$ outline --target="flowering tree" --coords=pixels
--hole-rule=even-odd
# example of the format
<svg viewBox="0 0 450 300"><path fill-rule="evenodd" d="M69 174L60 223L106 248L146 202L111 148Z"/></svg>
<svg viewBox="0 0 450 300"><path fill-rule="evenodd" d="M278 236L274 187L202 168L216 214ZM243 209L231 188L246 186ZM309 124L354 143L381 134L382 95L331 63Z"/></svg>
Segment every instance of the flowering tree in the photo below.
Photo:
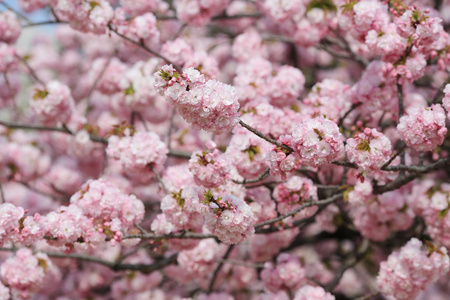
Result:
<svg viewBox="0 0 450 300"><path fill-rule="evenodd" d="M448 299L450 291L449 271L450 223L450 140L447 133L450 111L450 23L450 1L341 0L19 0L20 9L0 0L0 139L0 300L17 299L256 299L308 300L357 299ZM41 30L26 48L20 42L29 29L51 24L52 31ZM33 23L27 14L38 10L47 15L47 21Z"/></svg>

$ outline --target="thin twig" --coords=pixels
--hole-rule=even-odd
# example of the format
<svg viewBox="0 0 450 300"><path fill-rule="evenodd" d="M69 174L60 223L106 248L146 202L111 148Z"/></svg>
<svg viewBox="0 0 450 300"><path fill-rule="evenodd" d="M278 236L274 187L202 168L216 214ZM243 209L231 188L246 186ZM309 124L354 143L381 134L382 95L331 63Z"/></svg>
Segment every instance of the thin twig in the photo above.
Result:
<svg viewBox="0 0 450 300"><path fill-rule="evenodd" d="M351 168L357 169L359 167L355 164L350 162L342 161L333 161L332 164L333 164L346 167Z"/></svg>
<svg viewBox="0 0 450 300"><path fill-rule="evenodd" d="M352 104L352 105L348 111L346 111L344 115L339 120L337 125L338 125L339 128L343 123L343 122L348 115L354 110L361 105L363 104L360 102L358 103L356 103Z"/></svg>
<svg viewBox="0 0 450 300"><path fill-rule="evenodd" d="M222 261L227 259L233 249L234 245L230 245L227 250L221 261L220 260L219 264L214 271L214 272L209 285L208 290L207 292L210 293L213 291L213 287L216 279L224 263Z"/></svg>
<svg viewBox="0 0 450 300"><path fill-rule="evenodd" d="M441 85L433 98L431 102L431 104L435 104L439 102L441 98L443 90L444 90L445 86L449 83L450 83L450 77L448 77Z"/></svg>
<svg viewBox="0 0 450 300"><path fill-rule="evenodd" d="M32 20L31 22L26 16L15 10L9 5L4 2L0 2L0 5L2 5L13 12L14 13L20 18L26 22L28 24L32 24Z"/></svg>
<svg viewBox="0 0 450 300"><path fill-rule="evenodd" d="M244 179L243 181L233 180L232 181L237 184L241 184L254 183L261 181L265 179L269 176L270 172L270 168L267 168L262 174L256 178L252 179Z"/></svg>
<svg viewBox="0 0 450 300"><path fill-rule="evenodd" d="M6 199L3 189L2 185L0 183L0 193L1 203L6 203Z"/></svg>
<svg viewBox="0 0 450 300"><path fill-rule="evenodd" d="M0 120L0 125L2 125L9 128L16 129L35 130L60 132L72 135L74 134L66 127L49 127L40 125L15 123L3 121ZM90 134L90 139L95 142L98 142L104 144L108 144L107 139L97 136Z"/></svg>
<svg viewBox="0 0 450 300"><path fill-rule="evenodd" d="M66 24L69 22L60 21L56 21L48 20L50 21L37 22L28 24L23 26L23 28L28 28L36 26L47 25L52 24Z"/></svg>
<svg viewBox="0 0 450 300"><path fill-rule="evenodd" d="M250 268L262 268L264 267L264 263L249 263L242 261L227 259L223 259L219 261L226 264L230 264L247 267Z"/></svg>
<svg viewBox="0 0 450 300"><path fill-rule="evenodd" d="M166 194L169 194L169 192L162 179L159 173L155 170L151 164L148 165L151 170L155 175L158 181L162 187Z"/></svg>
<svg viewBox="0 0 450 300"><path fill-rule="evenodd" d="M312 201L304 204L292 211L282 215L276 218L266 221L260 223L255 225L255 229L261 228L267 225L270 225L275 223L292 216L304 209L311 206L320 206L328 204L333 202L337 200L342 197L343 193L338 193L324 200Z"/></svg>
<svg viewBox="0 0 450 300"><path fill-rule="evenodd" d="M380 295L382 293L378 292L377 292L364 296L353 299L355 300L369 300Z"/></svg>
<svg viewBox="0 0 450 300"><path fill-rule="evenodd" d="M175 157L179 158L190 159L192 155L191 153L177 150L171 150L168 152L168 156Z"/></svg>
<svg viewBox="0 0 450 300"><path fill-rule="evenodd" d="M406 147L406 144L403 143L400 149L381 167L381 170L386 170L386 169L392 162L395 158L403 152Z"/></svg>
<svg viewBox="0 0 450 300"><path fill-rule="evenodd" d="M108 58L105 64L99 74L95 80L88 93L87 100L85 115L86 117L89 111L92 95L101 79L104 74L106 70L110 64L113 58L116 53L116 51L113 51L111 55Z"/></svg>
<svg viewBox="0 0 450 300"><path fill-rule="evenodd" d="M357 254L356 253L355 257L351 258L349 262L343 264L339 269L334 277L329 283L325 285L325 290L328 291L332 291L339 283L342 277L347 270L353 267L366 256L370 248L369 249L369 244L368 240L365 239L362 243L361 247Z"/></svg>
<svg viewBox="0 0 450 300"><path fill-rule="evenodd" d="M245 128L259 137L267 141L268 142L288 151L288 155L289 154L295 151L290 147L291 146L285 145L265 135L259 131L245 123L241 120L239 120L239 124L243 127Z"/></svg>
<svg viewBox="0 0 450 300"><path fill-rule="evenodd" d="M16 53L16 57L23 63L30 73L30 74L33 78L36 81L45 87L46 86L44 82L38 77L36 73L31 67L25 59L17 54Z"/></svg>
<svg viewBox="0 0 450 300"><path fill-rule="evenodd" d="M153 55L162 59L173 66L173 67L179 71L181 71L182 70L180 66L177 64L176 64L166 57L155 51L149 48L142 43L135 41L132 39L120 33L115 29L113 28L111 24L107 26L109 27L108 28L117 35L130 42L140 47L149 53L151 53Z"/></svg>
<svg viewBox="0 0 450 300"><path fill-rule="evenodd" d="M176 109L174 106L171 113L170 122L168 133L168 148L170 152L171 150L171 139L172 133L174 126L174 119L176 111Z"/></svg>

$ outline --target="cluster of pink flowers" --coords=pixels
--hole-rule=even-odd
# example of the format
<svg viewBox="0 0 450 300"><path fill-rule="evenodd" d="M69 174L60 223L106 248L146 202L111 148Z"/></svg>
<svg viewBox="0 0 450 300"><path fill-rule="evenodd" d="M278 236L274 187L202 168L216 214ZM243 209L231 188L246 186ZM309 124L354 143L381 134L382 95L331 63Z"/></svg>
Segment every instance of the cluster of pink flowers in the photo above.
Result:
<svg viewBox="0 0 450 300"><path fill-rule="evenodd" d="M8 203L0 204L0 247L7 243L11 241L11 238L19 232L19 222L24 216L24 209L20 207L16 207L15 205Z"/></svg>
<svg viewBox="0 0 450 300"><path fill-rule="evenodd" d="M307 285L305 285L297 291L294 297L294 300L335 300L335 297L328 292L325 291L322 287Z"/></svg>
<svg viewBox="0 0 450 300"><path fill-rule="evenodd" d="M107 230L114 232L116 238L119 242L123 231L126 231L135 224L139 224L142 220L144 215L144 206L141 200L137 199L135 195L127 195L123 193L111 183L101 179L97 180L90 180L83 185L80 191L74 194L70 199L71 203L80 208L85 216L94 219L94 223L98 222L97 229L100 232Z"/></svg>
<svg viewBox="0 0 450 300"><path fill-rule="evenodd" d="M97 34L102 34L106 32L107 26L114 16L114 12L110 4L107 0L94 0L96 1L86 0L79 1L71 0L49 0L50 4L59 18L67 20L72 28L85 32L91 32Z"/></svg>
<svg viewBox="0 0 450 300"><path fill-rule="evenodd" d="M108 146L106 150L108 155L113 158L119 160L123 171L129 178L138 182L147 182L155 177L152 169L157 172L161 172L167 157L168 150L166 144L162 142L157 134L153 132L138 132L133 134L127 129L126 136L122 137L113 135L108 140Z"/></svg>
<svg viewBox="0 0 450 300"><path fill-rule="evenodd" d="M390 158L392 145L390 141L386 136L375 129L365 128L363 132L356 133L354 138L347 139L346 149L348 160L351 162L356 164L361 171L372 171L380 169Z"/></svg>
<svg viewBox="0 0 450 300"><path fill-rule="evenodd" d="M287 149L279 147L274 147L272 151L267 154L267 159L269 163L270 171L271 176L280 176L282 180L287 180L287 175L299 168L302 163L302 160L299 155L295 152L291 153L287 153ZM281 136L278 141L287 146L291 146L292 136Z"/></svg>
<svg viewBox="0 0 450 300"><path fill-rule="evenodd" d="M444 97L442 100L442 104L443 108L447 111L447 118L449 118L450 119L450 84L447 84L444 89L443 91L444 93Z"/></svg>
<svg viewBox="0 0 450 300"><path fill-rule="evenodd" d="M229 131L235 126L238 121L238 113L239 105L236 93L233 87L215 80L209 80L205 82L204 76L192 67L188 69L181 75L171 66L166 65L159 71L155 73L155 87L160 93L164 95L169 102L175 104L179 113L186 121L194 126L194 127L219 134Z"/></svg>
<svg viewBox="0 0 450 300"><path fill-rule="evenodd" d="M12 298L22 300L29 299L32 295L40 290L44 285L45 278L55 267L46 255L42 253L33 254L31 250L26 248L21 248L16 252L15 256L9 258L0 266L0 274L3 282L8 285L11 290Z"/></svg>
<svg viewBox="0 0 450 300"><path fill-rule="evenodd" d="M201 202L202 193L200 189L195 187L186 187L177 192L171 192L171 194L164 197L161 201L161 209L165 216L165 219L173 225L173 229L170 231L189 230L194 230L201 231L204 222L204 218L201 214L200 200Z"/></svg>
<svg viewBox="0 0 450 300"><path fill-rule="evenodd" d="M330 163L342 156L344 151L343 138L336 123L323 117L316 117L300 124L295 127L292 133L292 138L291 145L294 150L300 157L304 166L317 167L326 163Z"/></svg>
<svg viewBox="0 0 450 300"><path fill-rule="evenodd" d="M19 36L21 32L22 27L19 20L18 20L16 16L12 11L7 10L5 11L0 12L0 41L10 44L11 44L15 43Z"/></svg>
<svg viewBox="0 0 450 300"><path fill-rule="evenodd" d="M273 193L274 197L278 203L277 208L280 213L286 213L290 211L299 205L312 201L316 201L318 199L317 192L317 188L311 180L307 178L303 177L295 176L291 176L287 181L276 186ZM301 211L297 217L306 217L313 214L316 209L317 208L311 207Z"/></svg>
<svg viewBox="0 0 450 300"><path fill-rule="evenodd" d="M34 112L43 123L50 125L56 124L60 122L65 124L71 119L75 104L68 86L58 81L50 81L44 88L38 87L34 88L30 102L30 106Z"/></svg>
<svg viewBox="0 0 450 300"><path fill-rule="evenodd" d="M0 43L0 72L3 73L9 72L17 70L18 66L18 60L16 54L15 48L5 43L1 42Z"/></svg>
<svg viewBox="0 0 450 300"><path fill-rule="evenodd" d="M268 96L270 97L270 101L272 105L280 107L293 105L299 97L303 90L305 81L305 77L299 69L289 66L282 66L276 71L276 75L270 78L268 82Z"/></svg>
<svg viewBox="0 0 450 300"><path fill-rule="evenodd" d="M236 244L252 236L254 232L254 216L252 210L244 200L231 195L223 195L222 197L215 199L210 192L206 192L204 196L205 198L203 212L204 210L206 228L213 234L217 236L223 243L230 244Z"/></svg>
<svg viewBox="0 0 450 300"><path fill-rule="evenodd" d="M160 0L120 0L120 4L121 3L124 10L129 14L133 16L138 16L144 14L148 12L159 11L166 11L169 5L165 2Z"/></svg>
<svg viewBox="0 0 450 300"><path fill-rule="evenodd" d="M437 281L439 277L446 274L450 269L450 261L446 248L436 246L431 243L427 244L428 249L424 249L422 242L413 237L409 242L398 251L395 251L389 256L387 261L381 263L377 283L380 290L383 294L393 296L398 300L414 299L420 291L425 289L429 285Z"/></svg>
<svg viewBox="0 0 450 300"><path fill-rule="evenodd" d="M302 100L301 109L306 110L311 117L324 116L337 123L342 116L350 109L351 105L350 99L352 94L350 86L334 79L325 79L319 83L315 84L306 98Z"/></svg>
<svg viewBox="0 0 450 300"><path fill-rule="evenodd" d="M188 250L184 250L180 252L177 258L178 263L193 279L196 277L202 277L213 271L216 264L216 259L222 256L224 251L223 245L218 244L215 240L211 239L207 239L199 242L199 243L195 248Z"/></svg>
<svg viewBox="0 0 450 300"><path fill-rule="evenodd" d="M261 273L261 278L267 290L273 293L286 289L291 290L295 290L304 284L306 280L305 275L305 271L300 262L297 258L289 254L285 253L281 253L277 258L275 264L271 262L266 262L263 269Z"/></svg>
<svg viewBox="0 0 450 300"><path fill-rule="evenodd" d="M247 131L238 131L236 129L226 150L225 154L228 161L231 161L238 172L243 178L249 179L258 177L268 166L266 158L267 153L271 147L271 145L265 141L255 136Z"/></svg>
<svg viewBox="0 0 450 300"><path fill-rule="evenodd" d="M211 188L219 186L224 185L230 176L230 167L225 157L221 155L219 149L215 149L211 152L203 151L194 151L189 162L189 170L193 175L196 183L207 188Z"/></svg>
<svg viewBox="0 0 450 300"><path fill-rule="evenodd" d="M349 201L352 205L350 210L350 214L354 220L354 224L363 236L375 241L384 241L392 231L399 231L408 229L413 222L414 214L410 207L408 207L405 193L399 190L388 192L378 196L372 194L368 194L363 188L349 195ZM351 198L355 197L362 198L363 203Z"/></svg>
<svg viewBox="0 0 450 300"><path fill-rule="evenodd" d="M408 115L402 116L397 127L398 132L403 141L409 146L418 151L431 151L443 143L445 137L447 132L447 129L445 125L445 111L439 103L427 108L421 108L417 107L409 111Z"/></svg>
<svg viewBox="0 0 450 300"><path fill-rule="evenodd" d="M412 195L409 200L409 203L415 213L423 218L427 226L427 231L432 239L442 244L447 247L450 247L450 214L448 214L450 207L450 184L446 183L442 183L436 186L434 180L425 180L415 185L412 191Z"/></svg>
<svg viewBox="0 0 450 300"><path fill-rule="evenodd" d="M210 21L212 17L218 15L225 10L230 1L231 0L175 0L174 4L177 14L177 16L182 22L197 26L202 26L206 24Z"/></svg>
<svg viewBox="0 0 450 300"><path fill-rule="evenodd" d="M126 36L130 39L134 41L138 42L142 41L146 46L151 47L158 45L160 37L160 33L156 25L157 20L155 16L150 12L135 17L128 21L123 10L119 8L115 12L115 17L113 21L114 25L117 27L117 31L121 34ZM130 42L124 41L125 45Z"/></svg>

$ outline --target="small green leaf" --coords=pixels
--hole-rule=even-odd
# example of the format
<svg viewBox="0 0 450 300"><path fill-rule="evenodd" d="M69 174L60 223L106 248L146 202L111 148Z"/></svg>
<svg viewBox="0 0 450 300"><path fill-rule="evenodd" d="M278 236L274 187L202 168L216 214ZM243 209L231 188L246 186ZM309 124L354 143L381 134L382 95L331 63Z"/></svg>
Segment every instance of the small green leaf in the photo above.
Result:
<svg viewBox="0 0 450 300"><path fill-rule="evenodd" d="M440 211L438 216L439 216L440 219L443 219L447 214L449 210L449 208L447 208L445 209Z"/></svg>
<svg viewBox="0 0 450 300"><path fill-rule="evenodd" d="M33 96L33 100L38 100L43 99L49 94L48 91L44 90L37 90L34 94Z"/></svg>
<svg viewBox="0 0 450 300"><path fill-rule="evenodd" d="M135 91L133 85L130 85L129 87L124 90L123 91L124 95L128 96L129 95L134 95L135 93Z"/></svg>
<svg viewBox="0 0 450 300"><path fill-rule="evenodd" d="M359 144L357 145L356 150L363 151L369 151L370 153L370 146L368 142L364 140L361 140Z"/></svg>
<svg viewBox="0 0 450 300"><path fill-rule="evenodd" d="M321 9L325 12L335 12L337 11L337 7L336 6L333 2L332 0L314 0L310 2L307 7L307 12L311 11L312 9L317 8Z"/></svg>
<svg viewBox="0 0 450 300"><path fill-rule="evenodd" d="M38 258L38 265L44 269L44 272L46 272L48 267L48 263L47 260L40 258Z"/></svg>

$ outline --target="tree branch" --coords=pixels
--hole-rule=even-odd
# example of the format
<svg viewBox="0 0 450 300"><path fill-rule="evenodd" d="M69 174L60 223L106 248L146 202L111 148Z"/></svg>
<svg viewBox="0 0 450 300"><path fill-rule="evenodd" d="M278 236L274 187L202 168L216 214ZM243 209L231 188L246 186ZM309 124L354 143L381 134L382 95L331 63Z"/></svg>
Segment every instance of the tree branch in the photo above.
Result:
<svg viewBox="0 0 450 300"><path fill-rule="evenodd" d="M224 263L223 260L226 260L229 256L231 252L233 249L234 245L230 245L227 250L225 254L217 267L214 272L208 288L208 291L206 292L210 293L213 291L213 287L218 274L220 271Z"/></svg>
<svg viewBox="0 0 450 300"><path fill-rule="evenodd" d="M291 146L285 145L265 135L259 131L245 123L241 120L239 120L239 124L243 127L245 128L259 137L267 141L268 142L288 151L288 155L289 154L295 151L290 147Z"/></svg>

